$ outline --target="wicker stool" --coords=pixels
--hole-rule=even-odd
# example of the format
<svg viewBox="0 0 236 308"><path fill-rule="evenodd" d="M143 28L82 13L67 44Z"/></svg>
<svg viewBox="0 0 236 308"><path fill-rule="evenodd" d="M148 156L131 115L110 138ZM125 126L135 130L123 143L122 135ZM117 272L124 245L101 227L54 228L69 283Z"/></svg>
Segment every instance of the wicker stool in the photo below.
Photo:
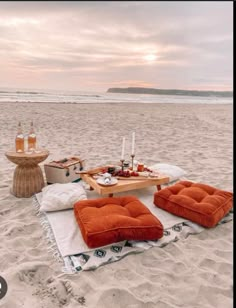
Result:
<svg viewBox="0 0 236 308"><path fill-rule="evenodd" d="M16 164L17 166L14 172L12 194L19 198L26 197L24 198L30 197L34 194L40 192L45 185L43 176L41 168L38 164L46 159L49 155L49 151L43 150L38 153L34 153L28 154L24 153L8 152L5 153L6 157L12 162Z"/></svg>

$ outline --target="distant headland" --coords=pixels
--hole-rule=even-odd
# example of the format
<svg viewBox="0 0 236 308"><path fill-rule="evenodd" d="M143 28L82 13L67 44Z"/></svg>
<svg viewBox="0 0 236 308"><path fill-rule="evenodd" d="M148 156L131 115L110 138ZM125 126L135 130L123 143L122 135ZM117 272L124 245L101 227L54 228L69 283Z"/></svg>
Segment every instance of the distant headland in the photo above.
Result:
<svg viewBox="0 0 236 308"><path fill-rule="evenodd" d="M139 94L143 94L164 95L177 95L198 96L205 96L210 97L208 96L223 97L232 97L234 92L230 91L208 91L188 90L168 89L159 89L151 88L133 87L129 87L127 88L109 88L106 92L113 93L122 93Z"/></svg>

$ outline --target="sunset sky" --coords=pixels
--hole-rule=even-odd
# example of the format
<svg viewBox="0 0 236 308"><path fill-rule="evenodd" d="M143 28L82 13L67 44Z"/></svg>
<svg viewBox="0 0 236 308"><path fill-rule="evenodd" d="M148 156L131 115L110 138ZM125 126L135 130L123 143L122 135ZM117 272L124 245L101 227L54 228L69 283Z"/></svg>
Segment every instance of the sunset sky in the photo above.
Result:
<svg viewBox="0 0 236 308"><path fill-rule="evenodd" d="M67 90L105 91L110 87L147 87L169 89L186 89L201 90L232 91L233 87L233 1L172 1L70 1L56 1L52 2L36 1L26 2L22 1L10 2L0 1L0 87Z"/></svg>

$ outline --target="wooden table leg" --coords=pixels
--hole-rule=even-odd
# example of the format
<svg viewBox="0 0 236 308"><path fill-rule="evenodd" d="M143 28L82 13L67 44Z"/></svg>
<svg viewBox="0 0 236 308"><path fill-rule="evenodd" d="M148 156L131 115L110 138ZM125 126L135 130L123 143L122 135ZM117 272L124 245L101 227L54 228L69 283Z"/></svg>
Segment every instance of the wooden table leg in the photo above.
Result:
<svg viewBox="0 0 236 308"><path fill-rule="evenodd" d="M112 197L113 197L113 193L111 193L107 196Z"/></svg>
<svg viewBox="0 0 236 308"><path fill-rule="evenodd" d="M161 185L157 185L157 190L160 191L161 189Z"/></svg>

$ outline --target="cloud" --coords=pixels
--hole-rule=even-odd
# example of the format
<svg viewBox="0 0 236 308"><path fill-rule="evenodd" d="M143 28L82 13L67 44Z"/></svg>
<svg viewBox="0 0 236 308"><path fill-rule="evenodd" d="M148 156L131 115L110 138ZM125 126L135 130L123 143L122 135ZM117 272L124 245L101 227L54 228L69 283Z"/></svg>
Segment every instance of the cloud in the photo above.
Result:
<svg viewBox="0 0 236 308"><path fill-rule="evenodd" d="M65 87L70 88L69 72L74 76L81 76L93 80L97 79L97 85L103 85L101 89L107 89L112 83L116 83L120 80L141 80L141 84L148 83L154 86L161 83L163 87L170 88L176 84L183 89L192 79L192 84L202 76L206 83L216 76L223 79L232 87L233 47L233 7L231 2L197 2L129 1L51 1L44 2L38 1L21 1L9 2L1 1L0 6L0 64L6 73L7 69L15 70L17 76L21 72L32 73L32 83L37 87L37 77L39 71L47 80L53 74L60 74L60 78L66 75ZM157 55L157 60L149 63L143 59L148 53ZM14 83L14 73L7 82L5 76L0 78L0 82ZM57 78L53 75L51 83L56 87ZM179 80L174 81L173 76ZM188 78L191 72L192 78Z"/></svg>

